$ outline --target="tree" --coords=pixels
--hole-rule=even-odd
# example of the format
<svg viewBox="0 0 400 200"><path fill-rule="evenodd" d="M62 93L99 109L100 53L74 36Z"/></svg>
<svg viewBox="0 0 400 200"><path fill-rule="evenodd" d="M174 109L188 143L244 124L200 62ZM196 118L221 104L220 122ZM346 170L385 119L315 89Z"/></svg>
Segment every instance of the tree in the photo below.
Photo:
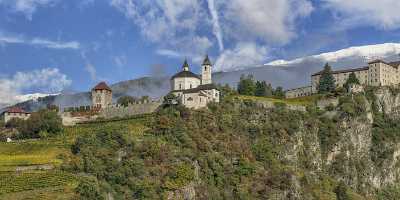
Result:
<svg viewBox="0 0 400 200"><path fill-rule="evenodd" d="M96 179L97 178L88 177L90 178L83 179L79 184L75 190L78 195L79 193L80 199L89 200L100 200L105 198L101 195L98 183Z"/></svg>
<svg viewBox="0 0 400 200"><path fill-rule="evenodd" d="M136 100L136 98L131 96L124 96L120 97L117 101L117 103L121 105L126 107L130 104L133 104Z"/></svg>
<svg viewBox="0 0 400 200"><path fill-rule="evenodd" d="M62 124L62 120L60 116L58 116L57 112L52 110L42 109L37 112L33 113L32 114L29 119L28 119L24 121L19 121L16 128L19 132L21 138L39 138L42 136L48 136L55 135L61 132L62 132L63 128Z"/></svg>
<svg viewBox="0 0 400 200"><path fill-rule="evenodd" d="M268 98L269 97L273 96L273 89L271 84L269 84L271 83L267 84L265 94Z"/></svg>
<svg viewBox="0 0 400 200"><path fill-rule="evenodd" d="M335 84L335 80L332 74L332 72L331 68L328 63L324 66L324 68L321 75L319 83L318 88L319 93L329 93L334 91L336 87Z"/></svg>
<svg viewBox="0 0 400 200"><path fill-rule="evenodd" d="M261 97L266 96L266 87L267 85L265 81L257 81L256 83L255 96L259 96Z"/></svg>
<svg viewBox="0 0 400 200"><path fill-rule="evenodd" d="M274 96L280 98L284 98L285 96L285 92L284 92L282 87L278 86L273 93Z"/></svg>
<svg viewBox="0 0 400 200"><path fill-rule="evenodd" d="M242 75L240 78L240 80L238 86L238 93L241 95L246 95L253 96L255 93L256 88L256 84L252 75L246 75L248 76Z"/></svg>
<svg viewBox="0 0 400 200"><path fill-rule="evenodd" d="M356 76L354 72L352 72L349 76L345 84L344 83L344 87L348 90L349 90L349 87L354 84L360 84L360 82Z"/></svg>
<svg viewBox="0 0 400 200"><path fill-rule="evenodd" d="M218 85L218 89L220 92L220 97L222 101L225 97L227 97L232 95L236 95L237 93L237 91L235 89L231 88L229 84L226 84L222 86L220 85Z"/></svg>

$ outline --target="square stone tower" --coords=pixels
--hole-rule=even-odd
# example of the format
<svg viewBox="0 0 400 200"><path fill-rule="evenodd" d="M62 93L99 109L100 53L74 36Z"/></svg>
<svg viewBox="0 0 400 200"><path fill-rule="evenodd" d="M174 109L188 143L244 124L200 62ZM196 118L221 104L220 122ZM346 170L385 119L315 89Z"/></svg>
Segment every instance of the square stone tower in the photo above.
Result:
<svg viewBox="0 0 400 200"><path fill-rule="evenodd" d="M110 106L112 103L112 91L110 87L104 82L101 82L92 89L92 106L96 107L103 108Z"/></svg>
<svg viewBox="0 0 400 200"><path fill-rule="evenodd" d="M212 65L209 59L208 55L207 54L203 62L202 66L201 81L201 85L213 84L212 83Z"/></svg>

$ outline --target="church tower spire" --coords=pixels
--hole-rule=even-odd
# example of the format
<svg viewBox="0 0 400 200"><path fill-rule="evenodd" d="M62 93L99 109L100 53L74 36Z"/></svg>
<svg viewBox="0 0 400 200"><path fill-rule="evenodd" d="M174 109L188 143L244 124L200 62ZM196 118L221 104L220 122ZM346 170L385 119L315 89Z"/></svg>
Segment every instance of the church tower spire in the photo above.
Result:
<svg viewBox="0 0 400 200"><path fill-rule="evenodd" d="M210 60L207 54L203 62L202 66L201 83L202 85L211 84L212 82L212 65Z"/></svg>
<svg viewBox="0 0 400 200"><path fill-rule="evenodd" d="M189 71L189 65L187 61L187 59L185 59L185 60L182 67L183 71Z"/></svg>

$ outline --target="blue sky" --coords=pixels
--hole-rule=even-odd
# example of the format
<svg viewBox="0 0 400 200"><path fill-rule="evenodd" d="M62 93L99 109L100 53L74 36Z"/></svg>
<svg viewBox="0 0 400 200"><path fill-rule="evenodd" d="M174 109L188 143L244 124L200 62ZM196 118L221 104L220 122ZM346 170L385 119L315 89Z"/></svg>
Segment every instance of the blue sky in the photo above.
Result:
<svg viewBox="0 0 400 200"><path fill-rule="evenodd" d="M400 8L400 2L395 0L245 0L108 0L0 0L0 94L15 95L36 92L50 93L65 89L85 92L98 82L104 80L110 83L161 73L171 74L180 69L183 60L186 56L193 65L196 72L203 56L208 53L216 65L215 70L229 71L241 68L263 64L278 59L289 59L356 46L392 42L397 43L400 37L400 17L397 13Z"/></svg>

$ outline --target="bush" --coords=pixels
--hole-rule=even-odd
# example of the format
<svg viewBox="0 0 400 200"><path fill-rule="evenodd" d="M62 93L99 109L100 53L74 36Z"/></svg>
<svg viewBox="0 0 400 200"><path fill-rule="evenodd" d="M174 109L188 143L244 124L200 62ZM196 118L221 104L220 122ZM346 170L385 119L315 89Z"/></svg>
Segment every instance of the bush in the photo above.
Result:
<svg viewBox="0 0 400 200"><path fill-rule="evenodd" d="M76 192L80 197L80 199L85 200L99 200L106 199L101 195L97 179L93 178L84 178L79 184L75 190Z"/></svg>
<svg viewBox="0 0 400 200"><path fill-rule="evenodd" d="M58 115L56 111L45 110L41 110L37 112L32 114L30 118L24 121L24 120L15 119L11 120L9 126L17 129L19 133L19 138L25 139L32 138L40 138L41 136L48 137L56 135L63 131L62 120Z"/></svg>

